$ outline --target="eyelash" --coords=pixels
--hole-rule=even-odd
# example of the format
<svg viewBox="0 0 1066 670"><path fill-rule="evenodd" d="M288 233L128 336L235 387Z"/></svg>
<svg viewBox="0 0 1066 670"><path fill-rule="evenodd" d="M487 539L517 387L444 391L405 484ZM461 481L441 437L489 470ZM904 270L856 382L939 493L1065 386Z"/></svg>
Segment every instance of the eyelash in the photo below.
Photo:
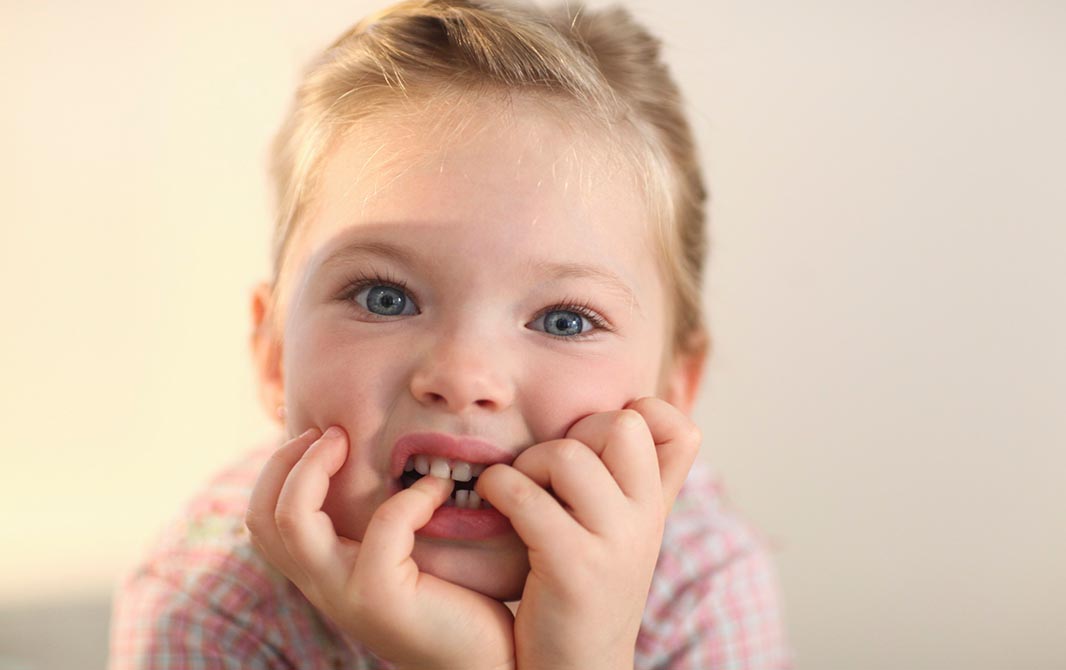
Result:
<svg viewBox="0 0 1066 670"><path fill-rule="evenodd" d="M588 301L568 298L561 303L553 305L542 310L538 313L534 320L538 319L553 311L559 310L573 312L585 317L595 328L589 332L567 337L553 334L546 331L540 331L555 339L573 342L583 340L593 336L598 329L608 332L613 332L613 328L592 307Z"/></svg>
<svg viewBox="0 0 1066 670"><path fill-rule="evenodd" d="M534 321L551 312L559 310L574 312L586 318L594 327L592 331L571 336L562 336L540 331L552 338L570 342L579 341L589 338L598 330L613 332L614 330L606 320L594 309L589 301L568 297L561 302L541 310L534 319ZM344 301L351 302L363 289L373 286L385 286L404 292L418 303L417 297L412 295L405 281L391 276L387 271L379 273L375 272L369 273L361 272L348 278L341 296Z"/></svg>
<svg viewBox="0 0 1066 670"><path fill-rule="evenodd" d="M384 286L398 290L413 298L412 293L408 288L405 280L394 278L387 272L373 272L369 273L361 272L348 278L346 286L341 295L341 299L347 302L353 302L354 298L364 289L373 286ZM387 317L382 317L382 320L387 320ZM381 315L371 315L381 317Z"/></svg>

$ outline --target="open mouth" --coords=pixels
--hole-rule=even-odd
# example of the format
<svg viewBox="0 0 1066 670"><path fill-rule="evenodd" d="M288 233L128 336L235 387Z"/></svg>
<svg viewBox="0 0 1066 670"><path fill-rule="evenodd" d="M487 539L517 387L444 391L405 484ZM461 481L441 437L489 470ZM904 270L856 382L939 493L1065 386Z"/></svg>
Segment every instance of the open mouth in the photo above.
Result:
<svg viewBox="0 0 1066 670"><path fill-rule="evenodd" d="M453 459L416 454L407 459L400 480L403 489L408 488L421 477L428 475L453 480L454 484L453 492L443 506L472 510L487 509L492 507L473 490L478 478L487 466L486 464L479 464Z"/></svg>

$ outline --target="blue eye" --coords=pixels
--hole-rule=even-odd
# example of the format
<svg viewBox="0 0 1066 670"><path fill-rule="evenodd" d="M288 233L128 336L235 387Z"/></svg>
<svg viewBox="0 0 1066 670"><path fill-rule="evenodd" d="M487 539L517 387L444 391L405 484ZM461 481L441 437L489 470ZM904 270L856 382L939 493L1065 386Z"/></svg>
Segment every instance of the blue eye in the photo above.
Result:
<svg viewBox="0 0 1066 670"><path fill-rule="evenodd" d="M586 330L583 326L587 320L582 315L572 311L566 310L551 310L545 314L543 318L545 329L549 334L566 337L580 334Z"/></svg>
<svg viewBox="0 0 1066 670"><path fill-rule="evenodd" d="M404 316L418 313L418 309L415 305L415 301L410 299L402 289L384 284L373 284L355 294L352 298L356 304L373 314L384 316Z"/></svg>
<svg viewBox="0 0 1066 670"><path fill-rule="evenodd" d="M575 341L584 339L593 335L596 330L613 330L603 318L591 308L584 305L571 304L551 306L529 324L551 336L562 340Z"/></svg>

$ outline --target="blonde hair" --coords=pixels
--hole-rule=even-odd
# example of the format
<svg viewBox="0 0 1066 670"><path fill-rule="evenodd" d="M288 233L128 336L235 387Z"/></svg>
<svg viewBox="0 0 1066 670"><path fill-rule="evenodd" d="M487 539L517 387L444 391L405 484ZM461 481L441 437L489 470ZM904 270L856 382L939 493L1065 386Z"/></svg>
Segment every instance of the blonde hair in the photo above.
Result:
<svg viewBox="0 0 1066 670"><path fill-rule="evenodd" d="M333 142L357 121L373 118L414 97L433 102L458 93L530 93L535 97L563 103L565 114L612 131L616 150L630 153L641 176L661 253L658 259L672 290L671 355L706 349L709 345L700 296L707 242L704 223L706 195L692 135L683 111L680 93L659 56L659 42L619 6L594 11L574 2L548 9L482 0L409 0L369 15L339 37L307 70L273 146L271 169L275 189L277 218L273 244L273 315L279 318L288 253L313 200L323 160Z"/></svg>

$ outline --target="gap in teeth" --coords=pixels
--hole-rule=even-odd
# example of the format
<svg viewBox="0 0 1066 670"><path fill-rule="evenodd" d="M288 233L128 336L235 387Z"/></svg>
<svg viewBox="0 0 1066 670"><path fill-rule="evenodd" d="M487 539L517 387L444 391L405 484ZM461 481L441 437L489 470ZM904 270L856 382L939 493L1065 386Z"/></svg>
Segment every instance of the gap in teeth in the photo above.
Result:
<svg viewBox="0 0 1066 670"><path fill-rule="evenodd" d="M453 459L448 459L418 454L408 458L403 469L405 473L414 471L423 476L428 475L452 480L456 482L469 482L481 475L487 464L475 464ZM452 494L444 503L444 507L456 507L473 510L491 508L490 504L482 499L474 490L453 488Z"/></svg>
<svg viewBox="0 0 1066 670"><path fill-rule="evenodd" d="M483 464L476 464L454 459L448 459L418 454L408 458L404 468L404 472L415 471L422 475L431 474L438 477L458 481L468 481L481 475L487 466Z"/></svg>

